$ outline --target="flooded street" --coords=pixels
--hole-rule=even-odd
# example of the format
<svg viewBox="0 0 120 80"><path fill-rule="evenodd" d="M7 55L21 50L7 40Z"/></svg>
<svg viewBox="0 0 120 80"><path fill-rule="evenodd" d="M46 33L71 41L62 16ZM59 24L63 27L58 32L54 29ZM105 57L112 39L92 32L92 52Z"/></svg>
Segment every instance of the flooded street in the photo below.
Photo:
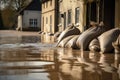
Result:
<svg viewBox="0 0 120 80"><path fill-rule="evenodd" d="M57 48L55 47L56 43L54 41L53 37L46 36L39 36L41 35L35 32L25 32L7 31L0 31L0 80L120 80L120 54L114 54L116 53L110 54L106 54L94 53L86 51L84 52L80 52L80 50L76 50L61 48Z"/></svg>

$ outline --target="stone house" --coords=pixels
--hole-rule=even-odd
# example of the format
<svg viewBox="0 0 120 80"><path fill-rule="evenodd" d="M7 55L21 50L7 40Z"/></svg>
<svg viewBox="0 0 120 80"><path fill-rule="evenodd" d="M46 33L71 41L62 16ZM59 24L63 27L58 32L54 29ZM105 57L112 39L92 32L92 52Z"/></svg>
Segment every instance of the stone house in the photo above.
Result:
<svg viewBox="0 0 120 80"><path fill-rule="evenodd" d="M58 31L58 26L57 28L58 22L58 0L42 0L42 15L41 20L42 18L41 25L41 31L46 33L50 33L53 34Z"/></svg>
<svg viewBox="0 0 120 80"><path fill-rule="evenodd" d="M41 8L40 4L41 6L40 0L32 0L26 7L19 12L18 19L18 24L16 30L21 30L21 31L25 30L36 31L40 31L41 25Z"/></svg>
<svg viewBox="0 0 120 80"><path fill-rule="evenodd" d="M99 22L103 21L106 26L108 26L108 28L112 28L115 27L120 26L120 5L119 7L120 3L120 0L112 0L108 2L107 0L59 0L59 26L58 24L59 28L59 31L63 31L69 24L74 24L81 30L79 31L83 31L88 28L89 28L88 26L90 22L90 21L94 21L99 23Z"/></svg>

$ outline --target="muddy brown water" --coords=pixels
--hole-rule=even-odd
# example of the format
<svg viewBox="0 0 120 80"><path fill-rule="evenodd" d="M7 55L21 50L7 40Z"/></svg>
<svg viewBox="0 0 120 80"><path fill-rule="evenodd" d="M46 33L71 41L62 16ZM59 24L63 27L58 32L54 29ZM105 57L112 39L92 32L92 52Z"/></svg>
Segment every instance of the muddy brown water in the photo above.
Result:
<svg viewBox="0 0 120 80"><path fill-rule="evenodd" d="M20 33L13 31L0 31L0 80L120 80L120 54L111 53L103 54L86 51L81 52L80 50L75 50L64 48L59 48L55 47L55 45L53 37L46 36L42 36L30 33L25 33L25 34L18 32ZM25 35L28 34L30 35Z"/></svg>

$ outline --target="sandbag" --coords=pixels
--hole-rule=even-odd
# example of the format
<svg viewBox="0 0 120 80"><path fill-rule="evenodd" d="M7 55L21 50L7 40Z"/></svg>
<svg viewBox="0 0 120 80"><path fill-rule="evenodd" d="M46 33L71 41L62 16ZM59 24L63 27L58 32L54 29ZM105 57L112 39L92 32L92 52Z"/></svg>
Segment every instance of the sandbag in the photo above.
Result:
<svg viewBox="0 0 120 80"><path fill-rule="evenodd" d="M74 27L71 29L67 29L62 32L58 38L58 43L56 44L59 44L62 40L68 36L73 35L79 35L80 34L80 30L78 28Z"/></svg>
<svg viewBox="0 0 120 80"><path fill-rule="evenodd" d="M77 38L78 40L79 35L74 36L71 40L69 40L65 46L65 47L74 49L78 49L77 45L76 44Z"/></svg>
<svg viewBox="0 0 120 80"><path fill-rule="evenodd" d="M87 50L90 42L95 38L97 37L107 30L105 26L94 26L96 27L92 27L82 33L77 40L76 43L79 48L83 50Z"/></svg>
<svg viewBox="0 0 120 80"><path fill-rule="evenodd" d="M115 53L120 53L120 33L116 41L112 43L113 46L115 50Z"/></svg>
<svg viewBox="0 0 120 80"><path fill-rule="evenodd" d="M113 49L114 49L112 45L112 42L116 42L115 41L119 35L120 33L120 29L119 28L115 28L113 29L112 29L103 33L103 34L98 37L100 44L101 53L110 53L114 51Z"/></svg>
<svg viewBox="0 0 120 80"><path fill-rule="evenodd" d="M57 40L57 39L62 32L56 32L54 35L55 40Z"/></svg>
<svg viewBox="0 0 120 80"><path fill-rule="evenodd" d="M96 38L92 40L89 45L89 50L93 52L99 52L100 51L100 47L99 40Z"/></svg>
<svg viewBox="0 0 120 80"><path fill-rule="evenodd" d="M59 47L63 47L64 48L67 42L75 36L76 35L71 35L73 36L69 36L63 39L57 46Z"/></svg>

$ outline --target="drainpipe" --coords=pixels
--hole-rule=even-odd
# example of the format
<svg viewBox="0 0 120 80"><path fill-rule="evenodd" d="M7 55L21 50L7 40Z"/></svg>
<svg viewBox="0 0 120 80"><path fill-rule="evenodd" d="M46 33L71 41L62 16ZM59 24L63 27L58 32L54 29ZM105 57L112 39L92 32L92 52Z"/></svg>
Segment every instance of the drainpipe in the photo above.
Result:
<svg viewBox="0 0 120 80"><path fill-rule="evenodd" d="M96 9L97 13L97 23L99 23L99 14L100 4L100 0L97 0L96 5L97 3L97 11Z"/></svg>
<svg viewBox="0 0 120 80"><path fill-rule="evenodd" d="M102 5L102 21L104 21L104 0L103 0Z"/></svg>

